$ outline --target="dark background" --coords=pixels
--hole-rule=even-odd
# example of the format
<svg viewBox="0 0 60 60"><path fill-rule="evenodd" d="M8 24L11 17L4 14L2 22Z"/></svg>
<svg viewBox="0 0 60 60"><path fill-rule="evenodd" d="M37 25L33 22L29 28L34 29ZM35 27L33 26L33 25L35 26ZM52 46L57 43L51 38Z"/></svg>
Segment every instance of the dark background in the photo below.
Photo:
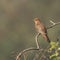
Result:
<svg viewBox="0 0 60 60"><path fill-rule="evenodd" d="M46 27L51 25L50 20L51 20L55 22L59 22L60 20L60 0L0 0L0 60L15 60L15 56L16 56L18 52L22 51L24 49L31 47L36 47L35 40L36 31L35 31L33 19L36 17L40 18L42 22L46 25ZM57 37L58 38L60 39L60 25L58 25L48 30L48 37L49 35L50 40L56 41ZM39 40L41 47L45 47L49 44L45 41L44 40L44 39L40 36Z"/></svg>

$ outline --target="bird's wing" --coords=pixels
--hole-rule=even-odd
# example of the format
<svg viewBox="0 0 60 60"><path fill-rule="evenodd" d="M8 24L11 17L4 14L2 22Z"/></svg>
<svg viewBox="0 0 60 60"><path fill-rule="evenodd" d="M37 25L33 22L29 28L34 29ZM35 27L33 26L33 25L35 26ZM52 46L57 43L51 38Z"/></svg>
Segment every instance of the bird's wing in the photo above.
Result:
<svg viewBox="0 0 60 60"><path fill-rule="evenodd" d="M47 32L47 30L44 24L42 23L40 24L41 30L45 35Z"/></svg>

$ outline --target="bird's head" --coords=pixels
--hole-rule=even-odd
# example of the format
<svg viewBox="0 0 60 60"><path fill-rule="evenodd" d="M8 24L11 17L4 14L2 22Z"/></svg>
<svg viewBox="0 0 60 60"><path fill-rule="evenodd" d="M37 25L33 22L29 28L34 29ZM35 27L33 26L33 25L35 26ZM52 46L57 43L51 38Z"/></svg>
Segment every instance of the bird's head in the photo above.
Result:
<svg viewBox="0 0 60 60"><path fill-rule="evenodd" d="M41 22L39 18L34 18L34 23L37 24Z"/></svg>

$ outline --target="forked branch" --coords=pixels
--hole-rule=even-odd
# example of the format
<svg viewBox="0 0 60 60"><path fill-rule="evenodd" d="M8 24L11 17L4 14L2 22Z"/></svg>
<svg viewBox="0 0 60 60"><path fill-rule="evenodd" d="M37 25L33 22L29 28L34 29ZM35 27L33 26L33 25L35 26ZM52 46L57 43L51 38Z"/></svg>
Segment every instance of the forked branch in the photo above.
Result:
<svg viewBox="0 0 60 60"><path fill-rule="evenodd" d="M36 42L37 48L28 48L22 51L17 55L16 60L20 60L21 56L25 53L29 51L35 50L40 51L41 51L43 50L38 48L40 48L38 40L38 38L40 34L41 33L38 33L35 38ZM49 21L53 24L49 27L47 27L47 30L54 27L55 26L59 24L60 24L60 22L56 23L53 22L53 21Z"/></svg>
<svg viewBox="0 0 60 60"><path fill-rule="evenodd" d="M26 52L33 50L40 50L36 48L29 48L27 49L26 49L22 51L17 55L16 60L20 60L21 56Z"/></svg>

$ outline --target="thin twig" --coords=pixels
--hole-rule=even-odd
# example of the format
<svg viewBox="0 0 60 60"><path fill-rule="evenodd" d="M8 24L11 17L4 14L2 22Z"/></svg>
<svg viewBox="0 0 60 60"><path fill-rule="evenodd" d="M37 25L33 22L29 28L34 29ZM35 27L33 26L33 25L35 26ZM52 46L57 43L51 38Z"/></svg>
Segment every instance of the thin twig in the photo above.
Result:
<svg viewBox="0 0 60 60"><path fill-rule="evenodd" d="M43 54L46 54L44 53L48 51L46 50L48 50L50 46L46 46L48 47L46 49L42 49L41 52L40 51L38 55L36 52L36 54L33 60L37 59L35 60L41 60L42 58L43 57L47 59L48 60L50 60ZM41 55L40 57L39 55L40 53ZM37 55L37 56L36 57L36 55Z"/></svg>
<svg viewBox="0 0 60 60"><path fill-rule="evenodd" d="M24 58L24 60L27 60L26 54L23 54Z"/></svg>
<svg viewBox="0 0 60 60"><path fill-rule="evenodd" d="M49 29L59 24L60 24L60 22L53 24L49 27L46 28Z"/></svg>
<svg viewBox="0 0 60 60"><path fill-rule="evenodd" d="M54 23L51 19L50 22L54 25L55 25L55 21Z"/></svg>
<svg viewBox="0 0 60 60"><path fill-rule="evenodd" d="M49 48L49 47L48 45L46 49L44 49L44 51L41 56L40 59L41 60L45 53Z"/></svg>

